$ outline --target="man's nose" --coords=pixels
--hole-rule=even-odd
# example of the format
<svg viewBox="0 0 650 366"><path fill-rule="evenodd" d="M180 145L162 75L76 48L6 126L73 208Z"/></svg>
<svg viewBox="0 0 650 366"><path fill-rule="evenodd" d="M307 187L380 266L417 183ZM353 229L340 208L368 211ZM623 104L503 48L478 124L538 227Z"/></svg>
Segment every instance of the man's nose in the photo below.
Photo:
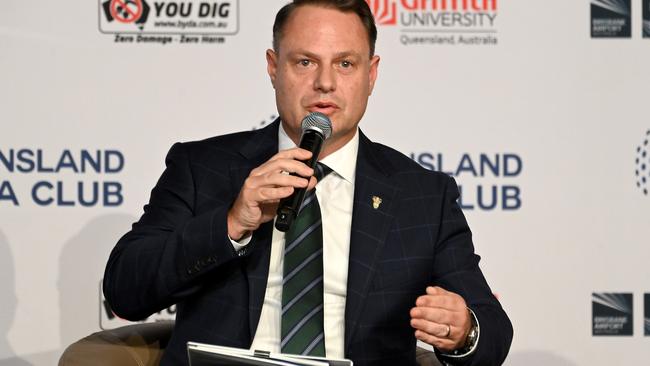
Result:
<svg viewBox="0 0 650 366"><path fill-rule="evenodd" d="M330 67L320 67L314 81L314 88L319 91L323 93L328 93L334 91L336 88L336 80L335 71Z"/></svg>

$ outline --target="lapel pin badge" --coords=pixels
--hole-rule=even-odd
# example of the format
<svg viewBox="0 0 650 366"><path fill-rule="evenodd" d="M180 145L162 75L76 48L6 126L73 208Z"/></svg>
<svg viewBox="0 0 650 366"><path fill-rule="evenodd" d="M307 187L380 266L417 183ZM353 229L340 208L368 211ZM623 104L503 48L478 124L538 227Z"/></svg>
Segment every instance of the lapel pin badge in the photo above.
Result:
<svg viewBox="0 0 650 366"><path fill-rule="evenodd" d="M374 209L378 209L380 206L382 202L382 199L380 197L376 196L372 196L372 205Z"/></svg>

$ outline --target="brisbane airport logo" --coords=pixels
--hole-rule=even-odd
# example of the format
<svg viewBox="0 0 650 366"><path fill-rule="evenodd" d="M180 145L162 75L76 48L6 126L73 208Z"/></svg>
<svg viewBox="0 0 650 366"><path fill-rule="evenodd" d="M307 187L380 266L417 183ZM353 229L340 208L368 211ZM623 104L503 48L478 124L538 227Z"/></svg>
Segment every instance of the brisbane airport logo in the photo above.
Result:
<svg viewBox="0 0 650 366"><path fill-rule="evenodd" d="M644 296L644 335L646 336L650 336L650 293L645 293Z"/></svg>
<svg viewBox="0 0 650 366"><path fill-rule="evenodd" d="M0 207L23 207L27 206L44 207L117 207L123 204L124 199L122 182L118 179L125 168L125 156L120 150L80 150L66 149L55 151L38 148L0 149Z"/></svg>
<svg viewBox="0 0 650 366"><path fill-rule="evenodd" d="M457 179L460 195L458 203L461 208L466 211L476 210L481 211L516 211L521 209L523 204L523 193L518 181L523 171L524 165L523 159L520 155L512 153L477 154L473 153L465 153L458 155L424 152L410 153L410 158L426 169L442 172Z"/></svg>
<svg viewBox="0 0 650 366"><path fill-rule="evenodd" d="M498 12L498 5L497 0L366 0L375 17L376 23L380 26L397 29L399 33L399 41L404 45L497 45L498 41L496 24Z"/></svg>
<svg viewBox="0 0 650 366"><path fill-rule="evenodd" d="M633 293L592 293L592 336L633 336Z"/></svg>
<svg viewBox="0 0 650 366"><path fill-rule="evenodd" d="M642 191L644 195L648 196L648 193L650 186L650 130L648 130L645 136L643 141L636 149L635 169L636 183L637 187Z"/></svg>
<svg viewBox="0 0 650 366"><path fill-rule="evenodd" d="M99 292L99 323L100 329L105 330L115 329L127 325L133 324L133 322L118 317L113 311L110 305L103 295L102 284L103 281L100 281ZM153 314L147 318L136 323L149 323L174 320L176 312L176 305L173 305L168 308Z"/></svg>
<svg viewBox="0 0 650 366"><path fill-rule="evenodd" d="M591 38L631 38L631 0L591 0Z"/></svg>
<svg viewBox="0 0 650 366"><path fill-rule="evenodd" d="M99 0L99 29L102 33L112 35L115 43L153 43L165 45L170 44L225 44L226 36L238 33L239 29L239 0L221 1L178 1L130 0Z"/></svg>

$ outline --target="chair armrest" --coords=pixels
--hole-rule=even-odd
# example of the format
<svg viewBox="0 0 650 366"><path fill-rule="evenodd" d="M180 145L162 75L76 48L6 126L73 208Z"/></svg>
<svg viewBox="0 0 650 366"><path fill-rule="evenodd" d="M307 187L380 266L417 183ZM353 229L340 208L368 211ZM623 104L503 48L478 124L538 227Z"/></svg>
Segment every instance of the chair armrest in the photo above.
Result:
<svg viewBox="0 0 650 366"><path fill-rule="evenodd" d="M136 324L94 333L70 345L64 352L59 361L59 366L85 366L89 365L98 366L157 366L170 338L174 323L173 321L161 321L163 322Z"/></svg>
<svg viewBox="0 0 650 366"><path fill-rule="evenodd" d="M136 324L94 333L70 345L64 352L59 361L59 366L158 366L163 353L171 336L174 321L164 321L163 322ZM416 361L419 366L443 366L436 357L433 351L419 347L416 347Z"/></svg>

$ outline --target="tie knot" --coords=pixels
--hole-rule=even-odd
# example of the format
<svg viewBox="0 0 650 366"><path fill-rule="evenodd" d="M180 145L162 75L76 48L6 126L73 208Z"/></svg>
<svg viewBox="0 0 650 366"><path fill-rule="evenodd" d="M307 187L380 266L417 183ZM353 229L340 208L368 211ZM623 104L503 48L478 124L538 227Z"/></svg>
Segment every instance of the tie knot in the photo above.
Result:
<svg viewBox="0 0 650 366"><path fill-rule="evenodd" d="M318 162L314 170L314 175L317 179L319 182L326 176L333 171L333 170L326 165L322 163Z"/></svg>

